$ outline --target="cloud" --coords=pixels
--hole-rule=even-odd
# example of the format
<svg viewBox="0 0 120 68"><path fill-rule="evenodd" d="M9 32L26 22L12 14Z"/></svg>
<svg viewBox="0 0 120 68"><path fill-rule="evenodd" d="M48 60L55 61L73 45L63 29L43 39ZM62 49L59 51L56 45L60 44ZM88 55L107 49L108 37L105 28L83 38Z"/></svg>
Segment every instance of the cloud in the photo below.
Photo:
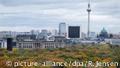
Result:
<svg viewBox="0 0 120 68"><path fill-rule="evenodd" d="M0 0L0 26L3 27L13 27L13 26L17 27L24 26L36 27L40 28L39 27L43 28L49 26L57 28L59 23L62 22L66 22L67 24L74 25L76 24L82 26L83 31L86 32L87 30L87 12L86 12L88 0ZM98 32L104 27L106 27L110 32L110 30L114 30L114 32L119 32L115 30L117 28L115 27L120 28L119 20L120 18L120 5L118 0L91 0L91 10L92 8L91 17L91 31L95 31Z"/></svg>
<svg viewBox="0 0 120 68"><path fill-rule="evenodd" d="M61 3L59 4L69 3L73 3L82 2L86 2L88 0L73 0L75 1L71 0L17 0L19 1L13 0L0 0L1 3L5 5L12 5L10 6L15 5L20 5L33 4L48 4L46 5L51 4L58 4Z"/></svg>

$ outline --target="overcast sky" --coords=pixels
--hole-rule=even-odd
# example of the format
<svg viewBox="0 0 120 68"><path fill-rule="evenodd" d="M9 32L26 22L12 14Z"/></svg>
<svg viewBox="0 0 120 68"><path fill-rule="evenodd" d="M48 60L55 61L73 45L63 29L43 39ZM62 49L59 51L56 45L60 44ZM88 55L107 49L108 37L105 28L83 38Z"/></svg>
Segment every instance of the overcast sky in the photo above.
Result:
<svg viewBox="0 0 120 68"><path fill-rule="evenodd" d="M66 22L66 24L73 25L80 25L83 32L86 32L87 30L87 12L86 12L88 0L0 0L0 31L6 30L19 31L28 31L32 29L51 29L58 28L59 23L62 22ZM90 29L91 31L100 32L103 27L104 27L111 33L116 33L120 32L120 0L91 0L91 10L92 8L91 17L91 25Z"/></svg>

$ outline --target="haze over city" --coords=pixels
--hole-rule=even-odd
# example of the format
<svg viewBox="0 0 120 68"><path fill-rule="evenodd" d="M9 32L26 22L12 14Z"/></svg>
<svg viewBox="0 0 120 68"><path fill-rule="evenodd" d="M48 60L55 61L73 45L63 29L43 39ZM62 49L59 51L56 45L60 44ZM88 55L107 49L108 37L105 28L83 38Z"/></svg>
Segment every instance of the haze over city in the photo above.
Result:
<svg viewBox="0 0 120 68"><path fill-rule="evenodd" d="M38 30L41 29L57 29L60 22L65 22L66 24L73 25L79 25L82 27L82 31L85 32L87 32L87 13L86 9L87 9L88 0L0 0L0 31L8 30L17 31L28 31L34 29ZM100 32L104 26L108 31L108 32L113 33L119 33L120 25L119 18L120 20L120 1L118 0L91 0L91 10L92 8L91 17L91 25L90 29L91 31Z"/></svg>

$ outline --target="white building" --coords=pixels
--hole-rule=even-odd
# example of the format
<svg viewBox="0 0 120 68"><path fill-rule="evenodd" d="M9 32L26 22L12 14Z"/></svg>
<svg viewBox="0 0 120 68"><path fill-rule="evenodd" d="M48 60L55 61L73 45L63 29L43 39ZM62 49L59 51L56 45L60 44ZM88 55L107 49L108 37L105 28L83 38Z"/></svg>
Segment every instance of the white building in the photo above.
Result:
<svg viewBox="0 0 120 68"><path fill-rule="evenodd" d="M81 38L84 39L87 37L86 33L82 32L81 33Z"/></svg>
<svg viewBox="0 0 120 68"><path fill-rule="evenodd" d="M120 39L105 39L105 43L108 43L112 45L120 45Z"/></svg>
<svg viewBox="0 0 120 68"><path fill-rule="evenodd" d="M0 40L0 48L7 48L7 41L5 40Z"/></svg>
<svg viewBox="0 0 120 68"><path fill-rule="evenodd" d="M92 38L96 38L97 36L95 32L90 32L89 37Z"/></svg>
<svg viewBox="0 0 120 68"><path fill-rule="evenodd" d="M66 36L67 34L66 27L66 23L60 23L59 26L59 35L61 36L63 36L68 37Z"/></svg>

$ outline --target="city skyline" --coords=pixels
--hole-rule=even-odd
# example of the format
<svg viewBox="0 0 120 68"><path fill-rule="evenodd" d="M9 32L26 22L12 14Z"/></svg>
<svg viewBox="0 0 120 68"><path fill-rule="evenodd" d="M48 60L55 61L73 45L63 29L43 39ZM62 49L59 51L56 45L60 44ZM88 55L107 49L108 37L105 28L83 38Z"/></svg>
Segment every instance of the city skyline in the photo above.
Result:
<svg viewBox="0 0 120 68"><path fill-rule="evenodd" d="M82 32L87 32L87 14L86 10L87 8L88 0L74 0L76 1L70 0L44 0L46 1L40 0L22 0L18 1L14 0L0 0L0 31L8 30L19 31L28 31L33 29L37 30L42 29L58 29L59 23L61 22L65 22L66 24L73 25L77 25L81 26L82 30ZM113 33L119 33L120 26L119 22L120 16L120 8L119 1L115 0L101 0L99 1L91 0L91 6L92 10L91 15L91 26L90 30L96 32L100 32L104 26L108 31L108 32Z"/></svg>

